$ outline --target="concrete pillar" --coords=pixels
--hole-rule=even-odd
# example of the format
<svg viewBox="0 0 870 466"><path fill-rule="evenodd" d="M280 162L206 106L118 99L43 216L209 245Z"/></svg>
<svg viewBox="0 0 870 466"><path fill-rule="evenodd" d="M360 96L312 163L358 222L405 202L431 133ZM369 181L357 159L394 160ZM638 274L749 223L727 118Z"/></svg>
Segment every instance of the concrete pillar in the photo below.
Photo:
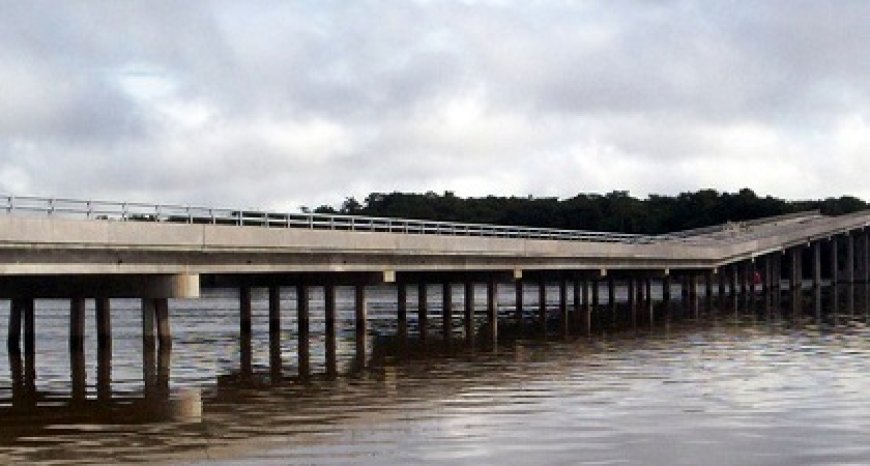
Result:
<svg viewBox="0 0 870 466"><path fill-rule="evenodd" d="M398 328L399 334L403 337L407 335L407 284L400 282L396 284L397 290L397 310Z"/></svg>
<svg viewBox="0 0 870 466"><path fill-rule="evenodd" d="M830 257L831 277L831 281L832 285L836 285L839 281L838 246L838 241L836 236L832 236L830 240Z"/></svg>
<svg viewBox="0 0 870 466"><path fill-rule="evenodd" d="M520 278L515 281L515 316L516 320L519 324L523 323L524 292L523 282Z"/></svg>
<svg viewBox="0 0 870 466"><path fill-rule="evenodd" d="M298 360L298 368L299 376L306 379L310 374L310 290L306 285L298 284L296 288L297 312L298 348L297 352Z"/></svg>
<svg viewBox="0 0 870 466"><path fill-rule="evenodd" d="M851 232L846 235L847 249L845 272L846 276L845 279L846 283L851 284L855 283L855 241L854 236Z"/></svg>
<svg viewBox="0 0 870 466"><path fill-rule="evenodd" d="M583 309L583 328L588 336L591 334L592 326L592 307L589 294L590 285L588 280L584 279L581 283L582 289L581 298Z"/></svg>
<svg viewBox="0 0 870 466"><path fill-rule="evenodd" d="M107 400L111 398L111 370L112 348L111 323L110 310L110 302L109 298L97 298L95 303L96 307L95 314L97 337L97 395L99 400Z"/></svg>
<svg viewBox="0 0 870 466"><path fill-rule="evenodd" d="M812 283L814 289L821 287L821 244L818 240L812 243L813 263L813 276Z"/></svg>
<svg viewBox="0 0 870 466"><path fill-rule="evenodd" d="M697 300L698 296L698 276L694 273L692 273L687 276L687 281L689 288L689 299L693 304Z"/></svg>
<svg viewBox="0 0 870 466"><path fill-rule="evenodd" d="M573 281L573 305L574 325L576 329L581 330L585 329L583 319L583 315L581 289L582 283L577 277Z"/></svg>
<svg viewBox="0 0 870 466"><path fill-rule="evenodd" d="M616 301L616 288L615 281L612 277L607 279L608 295L608 303L611 309L615 309Z"/></svg>
<svg viewBox="0 0 870 466"><path fill-rule="evenodd" d="M664 302L666 303L670 302L671 298L671 275L665 275L662 280L662 297Z"/></svg>
<svg viewBox="0 0 870 466"><path fill-rule="evenodd" d="M7 339L7 346L9 354L16 354L20 353L21 349L20 341L21 337L22 319L24 305L22 299L13 299L10 304L10 309L8 330Z"/></svg>
<svg viewBox="0 0 870 466"><path fill-rule="evenodd" d="M421 282L418 286L418 324L421 340L425 340L427 335L428 325L428 306L427 285Z"/></svg>
<svg viewBox="0 0 870 466"><path fill-rule="evenodd" d="M240 318L240 334L243 338L247 337L249 338L252 332L252 313L251 288L247 286L242 286L239 290Z"/></svg>
<svg viewBox="0 0 870 466"><path fill-rule="evenodd" d="M365 285L358 285L360 284L354 286L355 306L355 329L357 334L364 334L367 330L367 313L366 290Z"/></svg>
<svg viewBox="0 0 870 466"><path fill-rule="evenodd" d="M159 396L161 400L169 400L169 386L171 362L171 345L160 345L157 354L157 359L156 386L158 390L156 394Z"/></svg>
<svg viewBox="0 0 870 466"><path fill-rule="evenodd" d="M69 348L71 353L84 352L85 314L85 298L73 298L70 302L70 315L69 338Z"/></svg>
<svg viewBox="0 0 870 466"><path fill-rule="evenodd" d="M863 256L862 261L863 277L863 281L865 284L870 283L870 239L867 232L862 232Z"/></svg>
<svg viewBox="0 0 870 466"><path fill-rule="evenodd" d="M108 348L111 353L111 345L112 341L111 336L111 326L110 303L110 298L97 298L95 301L95 314L98 348Z"/></svg>
<svg viewBox="0 0 870 466"><path fill-rule="evenodd" d="M272 376L273 382L280 378L282 370L281 333L281 303L280 294L281 288L278 286L270 286L268 289L268 314L270 375Z"/></svg>
<svg viewBox="0 0 870 466"><path fill-rule="evenodd" d="M77 403L86 400L86 375L85 354L83 348L74 350L71 345L70 360L71 394L71 400ZM71 307L72 310L77 304L73 304ZM85 313L82 308L82 315Z"/></svg>
<svg viewBox="0 0 870 466"><path fill-rule="evenodd" d="M464 285L464 322L466 339L469 344L474 341L474 284L470 281L466 281Z"/></svg>
<svg viewBox="0 0 870 466"><path fill-rule="evenodd" d="M652 278L647 277L644 281L645 287L645 293L646 301L650 303L651 303L653 299L652 296Z"/></svg>
<svg viewBox="0 0 870 466"><path fill-rule="evenodd" d="M538 299L539 321L542 328L546 332L547 320L547 305L546 282L542 277L538 284Z"/></svg>
<svg viewBox="0 0 870 466"><path fill-rule="evenodd" d="M725 296L726 292L726 275L724 267L720 267L717 271L718 292L718 296L720 299Z"/></svg>
<svg viewBox="0 0 870 466"><path fill-rule="evenodd" d="M581 297L582 303L584 307L588 311L591 306L589 295L589 290L590 286L588 280L585 279L581 281Z"/></svg>
<svg viewBox="0 0 870 466"><path fill-rule="evenodd" d="M141 300L142 312L142 330L143 352L143 379L146 395L153 393L154 385L156 382L155 374L156 364L155 341L155 328L156 300L151 298L144 298Z"/></svg>
<svg viewBox="0 0 870 466"><path fill-rule="evenodd" d="M336 350L336 290L334 285L329 284L324 286L324 312L325 334L325 353L326 369L327 375L331 377L336 375L337 371Z"/></svg>
<svg viewBox="0 0 870 466"><path fill-rule="evenodd" d="M800 290L802 286L801 253L800 247L795 247L790 250L790 288L794 290Z"/></svg>
<svg viewBox="0 0 870 466"><path fill-rule="evenodd" d="M281 324L281 311L280 286L270 286L268 290L268 320L270 340L274 337L276 341L280 340Z"/></svg>
<svg viewBox="0 0 870 466"><path fill-rule="evenodd" d="M684 301L689 299L690 288L688 275L681 275L679 278L681 297Z"/></svg>
<svg viewBox="0 0 870 466"><path fill-rule="evenodd" d="M591 280L591 289L592 295L591 312L597 322L600 317L600 280L596 277Z"/></svg>
<svg viewBox="0 0 870 466"><path fill-rule="evenodd" d="M756 285L755 281L756 265L754 259L747 262L747 279L750 296L754 296L756 293Z"/></svg>
<svg viewBox="0 0 870 466"><path fill-rule="evenodd" d="M705 299L709 302L712 297L713 293L713 272L709 270L704 273L705 293Z"/></svg>
<svg viewBox="0 0 870 466"><path fill-rule="evenodd" d="M35 381L36 377L35 364L35 301L32 297L20 300L22 306L24 338L24 372L25 388L26 392L35 395L36 391Z"/></svg>
<svg viewBox="0 0 870 466"><path fill-rule="evenodd" d="M355 329L356 345L356 359L359 367L365 367L365 363L367 351L367 312L366 289L365 285L357 284L354 288Z"/></svg>
<svg viewBox="0 0 870 466"><path fill-rule="evenodd" d="M561 278L559 282L559 301L560 323L561 328L564 333L567 333L569 329L569 316L567 300L567 279Z"/></svg>
<svg viewBox="0 0 870 466"><path fill-rule="evenodd" d="M446 340L451 336L452 330L453 311L452 294L452 288L450 282L444 282L442 285L442 332Z"/></svg>
<svg viewBox="0 0 870 466"><path fill-rule="evenodd" d="M639 292L642 287L638 281L634 278L629 278L628 281L629 307L629 311L631 315L632 323L632 328L636 329L637 325L637 309L640 303Z"/></svg>
<svg viewBox="0 0 870 466"><path fill-rule="evenodd" d="M490 278L487 284L487 315L489 323L490 333L490 337L494 348L497 344L498 330L498 314L497 291L497 284L494 278Z"/></svg>
<svg viewBox="0 0 870 466"><path fill-rule="evenodd" d="M731 290L731 296L732 298L737 296L737 287L740 286L740 272L738 268L737 264L731 264L730 268L731 270L731 276L729 277L731 280L730 286Z"/></svg>
<svg viewBox="0 0 870 466"><path fill-rule="evenodd" d="M158 298L154 300L154 314L156 321L158 342L161 347L166 347L171 346L171 330L169 313L168 298Z"/></svg>

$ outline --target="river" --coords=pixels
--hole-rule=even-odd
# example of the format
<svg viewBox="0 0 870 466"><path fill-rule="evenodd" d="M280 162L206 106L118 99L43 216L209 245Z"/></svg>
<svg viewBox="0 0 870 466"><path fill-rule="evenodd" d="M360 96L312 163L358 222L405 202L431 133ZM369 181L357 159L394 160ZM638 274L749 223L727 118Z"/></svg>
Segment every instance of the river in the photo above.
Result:
<svg viewBox="0 0 870 466"><path fill-rule="evenodd" d="M92 303L88 302L85 397L73 397L68 346L68 301L37 300L35 390L22 398L15 358L0 344L0 464L166 463L171 464L491 464L774 465L870 464L870 349L865 287L854 291L843 290L835 306L827 293L818 314L810 301L797 315L786 302L780 309L763 299L702 303L696 308L676 302L665 310L654 302L655 312L604 324L588 336L503 325L498 346L463 343L461 321L449 343L440 339L438 293L432 293L431 336L421 343L413 326L408 340L395 337L395 290L384 287L369 292L370 321L367 353L362 361L356 356L351 289L339 289L338 376L326 377L321 299L316 291L312 298L311 375L298 378L293 290L284 290L281 374L270 369L266 292L255 291L251 370L242 370L238 329L238 298L235 290L206 290L203 299L171 301L173 345L160 355L163 389L149 392L144 385L139 301L113 300L111 387L98 387ZM503 320L509 320L512 290L502 290ZM9 304L0 302L0 323L8 320ZM485 322L484 309L478 309L480 323Z"/></svg>

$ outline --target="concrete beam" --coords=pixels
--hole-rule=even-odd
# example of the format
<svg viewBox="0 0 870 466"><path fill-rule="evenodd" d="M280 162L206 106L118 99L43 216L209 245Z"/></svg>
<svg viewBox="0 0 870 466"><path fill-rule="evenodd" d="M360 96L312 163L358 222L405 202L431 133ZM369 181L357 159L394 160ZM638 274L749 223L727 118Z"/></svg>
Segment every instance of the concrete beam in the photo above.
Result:
<svg viewBox="0 0 870 466"><path fill-rule="evenodd" d="M196 298L200 296L199 275L178 274L176 275L91 275L37 276L0 276L0 298L85 298L89 297L112 298Z"/></svg>

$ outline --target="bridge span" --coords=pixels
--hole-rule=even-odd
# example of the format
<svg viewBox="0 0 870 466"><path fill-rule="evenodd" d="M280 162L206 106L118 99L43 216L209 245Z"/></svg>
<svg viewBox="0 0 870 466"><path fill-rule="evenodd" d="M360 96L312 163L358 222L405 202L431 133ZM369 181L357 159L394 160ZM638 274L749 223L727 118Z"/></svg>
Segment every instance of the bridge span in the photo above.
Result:
<svg viewBox="0 0 870 466"><path fill-rule="evenodd" d="M265 211L7 196L0 199L0 298L11 300L7 344L11 354L20 354L23 334L25 366L33 368L35 299L70 299L70 353L83 354L86 299L95 299L99 360L111 358L111 298L141 298L145 364L152 364L155 345L171 346L169 298L198 298L202 287L230 287L239 288L239 332L243 339L251 334L251 288L268 288L270 346L280 348L282 287L295 289L300 372L307 366L311 287L323 287L327 342L335 338L335 286L354 287L356 330L363 343L367 329L366 288L380 283L396 286L398 332L408 333L408 288L416 289L416 332L425 339L429 312L427 288L434 283L446 297L461 289L464 297L464 330L468 339L474 339L475 285L486 285L486 338L495 344L500 320L527 321L530 315L545 329L552 313L565 331L589 332L597 315L613 311L619 286L630 301L651 301L653 287L660 287L662 300L667 302L675 291L687 300L700 296L779 295L787 288L797 304L806 283L817 295L822 286L870 281L870 210L839 216L825 216L816 211L738 222L661 235L642 235L336 215L282 213ZM442 299L440 314L444 335L452 334L453 299ZM547 309L547 285L557 285L559 294L554 314ZM515 299L510 303L498 303L498 286L513 286ZM526 307L524 293L529 282L536 286L537 307Z"/></svg>

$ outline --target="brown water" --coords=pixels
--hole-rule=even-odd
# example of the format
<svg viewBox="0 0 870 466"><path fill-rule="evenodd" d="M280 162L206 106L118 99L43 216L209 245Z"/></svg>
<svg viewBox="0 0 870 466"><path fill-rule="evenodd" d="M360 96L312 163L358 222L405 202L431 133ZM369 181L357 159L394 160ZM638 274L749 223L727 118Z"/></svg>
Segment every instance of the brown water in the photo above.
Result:
<svg viewBox="0 0 870 466"><path fill-rule="evenodd" d="M407 344L394 336L394 290L382 289L371 292L369 350L362 364L356 357L349 289L338 296L343 318L338 341L338 377L326 377L321 308L313 307L311 378L296 378L293 291L285 291L282 376L270 373L265 295L256 295L252 374L240 372L237 297L232 290L211 291L202 300L172 302L174 345L161 355L169 390L144 390L138 301L113 301L114 354L110 400L97 401L95 338L89 338L86 349L87 397L73 401L67 345L67 302L37 301L36 398L21 395L10 372L14 359L0 348L0 463L108 463L123 462L223 464L619 464L870 464L870 338L864 295L844 292L835 307L827 297L819 315L808 302L801 313L743 301L694 310L676 306L655 311L652 324L646 311L620 326L609 324L592 335L563 337L556 331L543 338L539 329L522 332L503 324L500 345L464 345L458 320L456 337L449 346L436 337L440 325L433 310L430 337L424 348L413 331ZM8 318L8 303L0 306L0 322ZM431 309L439 309L435 293Z"/></svg>

